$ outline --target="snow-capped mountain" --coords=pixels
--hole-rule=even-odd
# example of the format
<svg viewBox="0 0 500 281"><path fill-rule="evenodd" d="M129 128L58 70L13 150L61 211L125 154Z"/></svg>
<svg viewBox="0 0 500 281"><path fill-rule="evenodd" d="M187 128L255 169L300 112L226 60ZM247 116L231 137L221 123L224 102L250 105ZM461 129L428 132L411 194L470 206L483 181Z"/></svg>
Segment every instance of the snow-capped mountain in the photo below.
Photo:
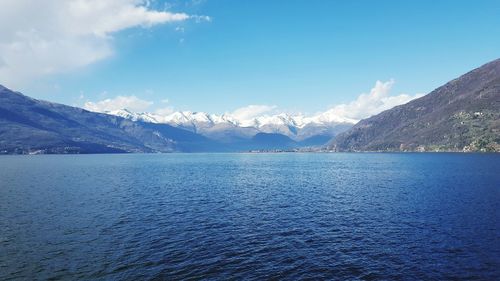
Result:
<svg viewBox="0 0 500 281"><path fill-rule="evenodd" d="M140 121L150 123L162 123L155 118L153 114L147 113L138 113L132 112L126 109L121 109L119 110L109 111L105 111L104 113L121 117L134 121Z"/></svg>
<svg viewBox="0 0 500 281"><path fill-rule="evenodd" d="M301 115L292 116L286 113L282 113L274 115L264 115L248 119L242 119L230 114L224 114L220 115L201 112L179 111L166 115L161 115L153 113L137 113L124 109L120 110L105 112L108 114L119 116L135 121L139 121L153 123L163 123L204 135L211 138L224 141L235 138L242 139L247 139L252 137L259 133L280 134L284 135L295 141L302 141L314 137L322 136L326 138L331 137L350 128L357 120L337 116L334 112L327 111L313 116L308 117Z"/></svg>

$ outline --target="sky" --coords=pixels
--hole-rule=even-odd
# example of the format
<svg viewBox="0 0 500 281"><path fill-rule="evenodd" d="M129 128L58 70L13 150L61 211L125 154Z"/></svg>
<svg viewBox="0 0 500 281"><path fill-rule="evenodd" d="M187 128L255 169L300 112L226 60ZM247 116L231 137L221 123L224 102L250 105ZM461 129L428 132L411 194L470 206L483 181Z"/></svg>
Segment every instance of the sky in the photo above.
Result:
<svg viewBox="0 0 500 281"><path fill-rule="evenodd" d="M216 113L250 111L259 114L276 111L309 114L337 108L361 118L427 93L466 72L500 56L500 1L421 0L417 1L335 0L274 0L189 0L183 1L99 0L31 0L1 0L0 5L0 84L36 98L103 111L124 106L135 111L154 111L166 114L174 110L186 110Z"/></svg>

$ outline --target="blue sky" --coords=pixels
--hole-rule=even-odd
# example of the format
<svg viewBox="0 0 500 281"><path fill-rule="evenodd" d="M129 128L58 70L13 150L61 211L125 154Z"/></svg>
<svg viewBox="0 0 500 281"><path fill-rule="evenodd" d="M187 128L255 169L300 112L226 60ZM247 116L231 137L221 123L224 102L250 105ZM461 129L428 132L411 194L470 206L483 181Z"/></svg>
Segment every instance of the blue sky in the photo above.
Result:
<svg viewBox="0 0 500 281"><path fill-rule="evenodd" d="M459 75L498 57L500 53L500 1L304 1L255 1L208 0L204 1L154 1L149 4L135 1L133 5L150 10L187 14L191 17L185 20L125 25L121 28L109 29L101 39L86 35L78 39L81 46L89 36L92 44L104 44L100 54L90 61L76 62L72 65L57 65L42 73L31 73L24 79L15 79L24 75L20 69L13 78L0 77L0 83L18 89L33 97L74 105L120 96L135 96L140 99L154 102L154 106L165 104L177 110L188 110L221 113L252 104L274 105L286 111L311 113L354 100L362 93L368 93L377 80L383 81L396 80L390 93L394 95L426 93ZM16 7L18 13L24 13L22 8ZM29 69L31 64L21 66Z"/></svg>

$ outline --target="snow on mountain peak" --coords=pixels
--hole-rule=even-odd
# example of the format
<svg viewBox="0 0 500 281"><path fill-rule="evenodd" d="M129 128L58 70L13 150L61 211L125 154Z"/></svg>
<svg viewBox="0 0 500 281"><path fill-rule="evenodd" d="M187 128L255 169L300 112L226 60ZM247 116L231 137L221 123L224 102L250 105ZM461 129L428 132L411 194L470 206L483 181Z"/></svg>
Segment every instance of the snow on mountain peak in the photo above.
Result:
<svg viewBox="0 0 500 281"><path fill-rule="evenodd" d="M246 118L229 113L221 114L209 114L204 112L182 111L177 111L166 115L162 115L153 113L135 113L125 109L110 111L105 113L137 121L156 123L163 123L197 132L203 130L214 128L218 125L222 125L223 128L252 128L255 130L268 133L281 133L287 135L294 135L300 130L309 125L316 127L330 127L342 124L344 125L355 124L358 120L343 117L339 116L331 110L313 116L307 117L303 115L291 115L287 113L281 113L273 115L261 115L256 117Z"/></svg>
<svg viewBox="0 0 500 281"><path fill-rule="evenodd" d="M151 123L160 123L153 114L149 113L138 113L132 112L126 109L118 109L120 110L106 111L104 113L121 117L134 121L139 121Z"/></svg>

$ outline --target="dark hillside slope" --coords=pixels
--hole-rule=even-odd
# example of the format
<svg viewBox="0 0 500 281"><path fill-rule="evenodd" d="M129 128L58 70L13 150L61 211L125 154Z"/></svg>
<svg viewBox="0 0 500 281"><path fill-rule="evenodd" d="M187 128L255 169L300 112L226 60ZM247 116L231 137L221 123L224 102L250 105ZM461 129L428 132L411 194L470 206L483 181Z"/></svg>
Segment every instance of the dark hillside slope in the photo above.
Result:
<svg viewBox="0 0 500 281"><path fill-rule="evenodd" d="M131 121L120 117L91 112L79 108L33 99L0 86L0 154L25 153L104 153L127 152L162 152L185 151L207 151L215 149L217 145L203 136L164 124L151 124Z"/></svg>
<svg viewBox="0 0 500 281"><path fill-rule="evenodd" d="M336 151L500 151L500 58L478 68L438 88L425 96L361 121L348 131L338 136L329 143L327 148Z"/></svg>

